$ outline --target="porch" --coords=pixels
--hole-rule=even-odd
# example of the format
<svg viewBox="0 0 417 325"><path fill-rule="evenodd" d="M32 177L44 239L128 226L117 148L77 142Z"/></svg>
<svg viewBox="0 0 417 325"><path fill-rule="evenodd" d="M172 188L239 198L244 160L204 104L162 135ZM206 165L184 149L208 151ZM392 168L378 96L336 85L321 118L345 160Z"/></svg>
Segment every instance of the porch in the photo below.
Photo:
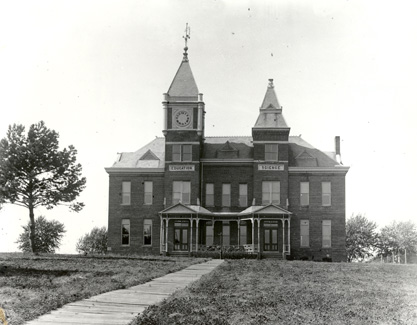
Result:
<svg viewBox="0 0 417 325"><path fill-rule="evenodd" d="M252 206L241 212L212 212L200 206L187 206L180 203L160 212L160 254L177 254L186 255L196 252L242 252L255 254L259 253L263 256L280 256L284 257L291 252L290 244L291 212L275 205L263 206Z"/></svg>

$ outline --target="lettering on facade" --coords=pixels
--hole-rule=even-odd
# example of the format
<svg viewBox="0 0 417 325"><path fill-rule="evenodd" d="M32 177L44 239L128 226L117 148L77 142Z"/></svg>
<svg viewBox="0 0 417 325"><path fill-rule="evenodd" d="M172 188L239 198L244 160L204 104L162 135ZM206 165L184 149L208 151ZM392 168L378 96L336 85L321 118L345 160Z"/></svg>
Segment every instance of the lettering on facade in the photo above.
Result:
<svg viewBox="0 0 417 325"><path fill-rule="evenodd" d="M169 165L169 171L175 171L173 172L180 171L195 171L195 166L193 165Z"/></svg>
<svg viewBox="0 0 417 325"><path fill-rule="evenodd" d="M258 166L258 170L263 171L283 171L284 169L284 165L268 164L259 164Z"/></svg>

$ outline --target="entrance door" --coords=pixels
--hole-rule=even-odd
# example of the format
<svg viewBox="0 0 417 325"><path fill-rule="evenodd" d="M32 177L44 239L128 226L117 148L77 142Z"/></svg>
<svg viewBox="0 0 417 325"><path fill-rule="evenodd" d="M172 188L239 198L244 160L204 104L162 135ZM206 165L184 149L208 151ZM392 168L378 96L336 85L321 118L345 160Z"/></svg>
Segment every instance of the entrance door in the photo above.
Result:
<svg viewBox="0 0 417 325"><path fill-rule="evenodd" d="M188 221L180 221L174 223L174 250L177 251L187 251L189 250L188 245Z"/></svg>
<svg viewBox="0 0 417 325"><path fill-rule="evenodd" d="M265 221L264 226L264 251L278 251L278 224L277 222L269 221L270 222Z"/></svg>

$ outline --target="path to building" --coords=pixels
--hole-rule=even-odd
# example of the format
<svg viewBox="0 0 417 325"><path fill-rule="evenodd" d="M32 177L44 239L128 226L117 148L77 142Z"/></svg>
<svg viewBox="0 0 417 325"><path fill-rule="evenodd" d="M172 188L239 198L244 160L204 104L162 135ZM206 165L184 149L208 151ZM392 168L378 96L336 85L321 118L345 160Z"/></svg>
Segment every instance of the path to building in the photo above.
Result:
<svg viewBox="0 0 417 325"><path fill-rule="evenodd" d="M129 323L148 306L161 302L175 291L184 288L191 283L199 279L203 275L208 274L224 261L220 260L211 260L204 263L192 265L175 273L171 273L141 285L134 286L127 289L113 291L102 294L83 300L67 304L59 309L26 323L28 325L75 324L79 325L106 324L120 325Z"/></svg>

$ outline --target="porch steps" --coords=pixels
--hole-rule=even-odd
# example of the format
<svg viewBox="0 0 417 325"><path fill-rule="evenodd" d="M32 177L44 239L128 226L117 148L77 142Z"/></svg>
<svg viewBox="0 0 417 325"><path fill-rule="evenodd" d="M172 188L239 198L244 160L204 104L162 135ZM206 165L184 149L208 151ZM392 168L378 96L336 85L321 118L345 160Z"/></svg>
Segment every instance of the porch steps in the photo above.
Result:
<svg viewBox="0 0 417 325"><path fill-rule="evenodd" d="M282 253L275 253L267 252L269 253L263 252L262 257L262 258L267 259L271 259L284 260L283 255Z"/></svg>
<svg viewBox="0 0 417 325"><path fill-rule="evenodd" d="M174 252L170 252L170 256L181 257L189 257L190 255L190 253L188 252L178 252L172 251Z"/></svg>

